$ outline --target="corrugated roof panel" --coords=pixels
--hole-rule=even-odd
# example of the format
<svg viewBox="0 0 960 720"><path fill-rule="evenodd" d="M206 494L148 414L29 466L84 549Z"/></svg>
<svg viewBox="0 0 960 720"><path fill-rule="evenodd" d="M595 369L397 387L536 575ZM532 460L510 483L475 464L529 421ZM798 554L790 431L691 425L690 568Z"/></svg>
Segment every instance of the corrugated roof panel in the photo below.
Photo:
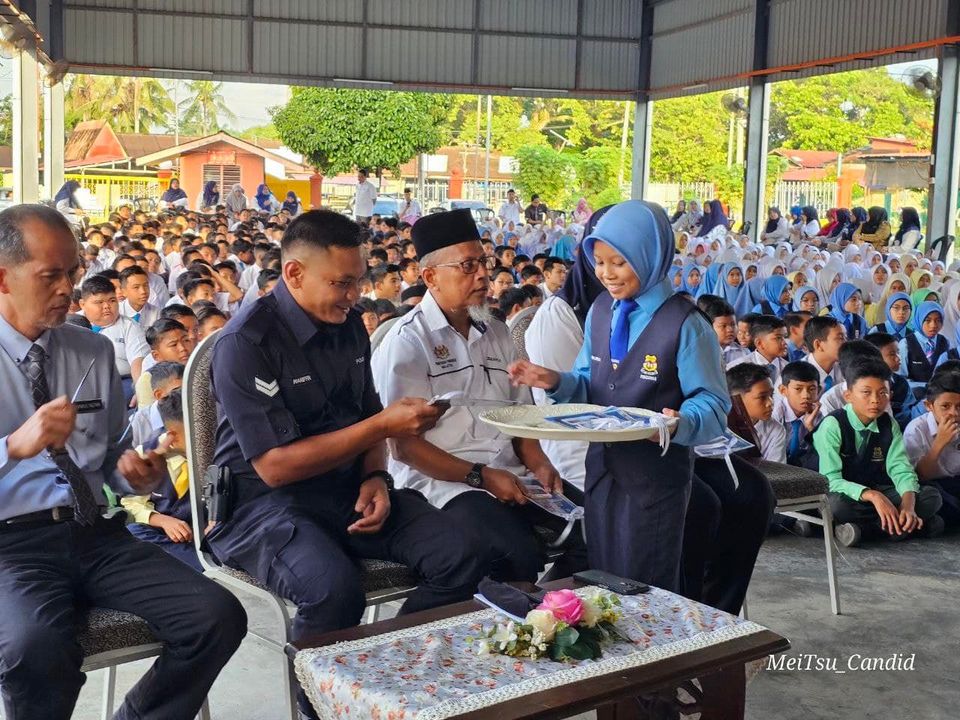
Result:
<svg viewBox="0 0 960 720"><path fill-rule="evenodd" d="M174 14L145 14L138 14L139 64L149 67L218 71L240 71L248 69L248 59L246 21L215 18L186 17Z"/></svg>
<svg viewBox="0 0 960 720"><path fill-rule="evenodd" d="M657 3L654 9L654 26L653 30L655 34L695 24L704 23L716 18L720 18L726 15L747 11L752 15L754 4L753 0L711 0L707 3L702 0L668 0L667 2Z"/></svg>
<svg viewBox="0 0 960 720"><path fill-rule="evenodd" d="M748 72L752 69L753 37L753 24L738 16L730 16L725 19L713 21L705 25L670 33L661 37L654 37L651 61L651 89L691 85L713 78Z"/></svg>
<svg viewBox="0 0 960 720"><path fill-rule="evenodd" d="M71 1L71 5L75 6L92 7L127 8L132 8L134 4L135 0L76 0L75 2Z"/></svg>
<svg viewBox="0 0 960 720"><path fill-rule="evenodd" d="M480 27L486 30L521 31L531 32L576 35L577 0L525 0L521 2L514 0L477 0L481 3L480 14ZM524 39L521 43L528 41Z"/></svg>
<svg viewBox="0 0 960 720"><path fill-rule="evenodd" d="M254 32L254 67L257 72L279 75L337 77L359 79L361 75L362 31L358 28L261 21L255 21Z"/></svg>
<svg viewBox="0 0 960 720"><path fill-rule="evenodd" d="M624 90L638 90L639 60L639 43L583 41L582 49L580 87L595 89Z"/></svg>
<svg viewBox="0 0 960 720"><path fill-rule="evenodd" d="M939 37L945 26L947 4L952 0L849 0L772 0L770 17L770 66L775 67L905 45ZM894 62L884 57L878 64ZM821 72L832 70L826 67Z"/></svg>
<svg viewBox="0 0 960 720"><path fill-rule="evenodd" d="M361 22L363 15L363 3L357 0L254 0L254 13L258 16L287 19L320 20L339 22Z"/></svg>
<svg viewBox="0 0 960 720"><path fill-rule="evenodd" d="M484 34L480 37L479 84L512 87L556 89L573 89L575 73L576 41L545 38L524 38L518 42L516 38Z"/></svg>
<svg viewBox="0 0 960 720"><path fill-rule="evenodd" d="M436 27L469 29L473 28L474 12L474 0L419 0L415 3L392 0L368 0L368 23L410 27Z"/></svg>
<svg viewBox="0 0 960 720"><path fill-rule="evenodd" d="M462 84L469 84L471 79L471 54L470 49L473 38L472 34L452 33L432 33L428 31L406 30L371 31L366 48L367 56L367 77L371 79L398 81L436 82ZM438 58L443 58L443 62L438 62Z"/></svg>
<svg viewBox="0 0 960 720"><path fill-rule="evenodd" d="M166 12L187 12L205 14L217 14L246 15L248 10L247 0L138 0L137 7L141 10L154 10Z"/></svg>
<svg viewBox="0 0 960 720"><path fill-rule="evenodd" d="M134 65L133 45L130 40L133 34L134 14L94 10L80 10L64 8L64 26L71 30L64 34L64 53L71 61L96 64L125 65Z"/></svg>
<svg viewBox="0 0 960 720"><path fill-rule="evenodd" d="M592 0L584 3L583 10L584 14L582 28L584 35L624 38L639 38L641 33L641 13L640 4L632 0Z"/></svg>

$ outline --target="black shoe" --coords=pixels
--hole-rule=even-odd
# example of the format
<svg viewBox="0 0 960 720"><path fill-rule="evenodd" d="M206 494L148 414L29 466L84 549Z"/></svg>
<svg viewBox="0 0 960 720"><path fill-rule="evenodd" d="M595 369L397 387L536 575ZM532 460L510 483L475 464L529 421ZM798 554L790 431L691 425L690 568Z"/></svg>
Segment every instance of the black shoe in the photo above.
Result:
<svg viewBox="0 0 960 720"><path fill-rule="evenodd" d="M816 525L810 521L797 519L793 527L792 532L797 535L805 538L812 537L815 533Z"/></svg>
<svg viewBox="0 0 960 720"><path fill-rule="evenodd" d="M941 515L935 514L926 521L921 531L921 536L928 538L933 538L938 537L943 534L945 527L945 523Z"/></svg>
<svg viewBox="0 0 960 720"><path fill-rule="evenodd" d="M837 542L844 547L854 547L858 545L862 537L862 530L860 526L854 523L843 523L835 526L834 531L834 535Z"/></svg>

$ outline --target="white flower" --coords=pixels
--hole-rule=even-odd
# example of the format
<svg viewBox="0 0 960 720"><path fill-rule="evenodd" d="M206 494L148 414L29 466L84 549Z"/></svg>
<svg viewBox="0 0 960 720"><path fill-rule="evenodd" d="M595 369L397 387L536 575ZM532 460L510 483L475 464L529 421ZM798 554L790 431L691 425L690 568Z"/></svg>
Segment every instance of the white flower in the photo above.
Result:
<svg viewBox="0 0 960 720"><path fill-rule="evenodd" d="M491 653L491 649L489 644L487 640L479 640L476 644L477 651L479 655L487 655Z"/></svg>
<svg viewBox="0 0 960 720"><path fill-rule="evenodd" d="M554 615L550 612L545 610L530 610L524 620L525 624L530 625L542 634L544 641L548 642L553 640L558 621Z"/></svg>
<svg viewBox="0 0 960 720"><path fill-rule="evenodd" d="M498 625L495 631L491 637L491 640L501 648L499 649L505 649L508 644L517 639L517 635L514 631L515 627L512 621L504 625Z"/></svg>
<svg viewBox="0 0 960 720"><path fill-rule="evenodd" d="M582 598L583 612L579 623L587 627L595 627L602 617L602 610L597 602L595 597Z"/></svg>

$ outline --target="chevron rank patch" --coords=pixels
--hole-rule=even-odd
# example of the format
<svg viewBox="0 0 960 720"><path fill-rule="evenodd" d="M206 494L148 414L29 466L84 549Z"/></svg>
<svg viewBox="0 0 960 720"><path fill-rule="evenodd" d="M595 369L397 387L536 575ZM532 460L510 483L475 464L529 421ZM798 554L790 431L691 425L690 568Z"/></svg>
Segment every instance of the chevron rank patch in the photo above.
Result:
<svg viewBox="0 0 960 720"><path fill-rule="evenodd" d="M277 381L268 382L256 377L254 377L256 390L269 397L274 397L279 391L279 386Z"/></svg>

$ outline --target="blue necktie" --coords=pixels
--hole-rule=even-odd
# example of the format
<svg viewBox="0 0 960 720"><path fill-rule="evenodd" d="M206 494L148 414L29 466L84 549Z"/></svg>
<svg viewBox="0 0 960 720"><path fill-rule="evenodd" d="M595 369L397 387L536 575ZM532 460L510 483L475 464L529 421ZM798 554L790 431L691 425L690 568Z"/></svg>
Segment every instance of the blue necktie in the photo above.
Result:
<svg viewBox="0 0 960 720"><path fill-rule="evenodd" d="M792 421L791 436L787 454L788 460L795 457L799 451L800 447L801 437L802 419L799 418Z"/></svg>
<svg viewBox="0 0 960 720"><path fill-rule="evenodd" d="M138 312L133 315L132 318L134 322L139 323L141 317L141 313Z"/></svg>
<svg viewBox="0 0 960 720"><path fill-rule="evenodd" d="M827 375L824 382L824 392L829 391L834 385L834 380L832 376Z"/></svg>
<svg viewBox="0 0 960 720"><path fill-rule="evenodd" d="M95 333L100 333L102 329L102 327L97 325L91 325L91 330Z"/></svg>
<svg viewBox="0 0 960 720"><path fill-rule="evenodd" d="M625 357L628 351L629 339L629 316L637 307L636 300L630 299L620 302L618 315L615 320L609 343L609 352L613 368L616 369Z"/></svg>

